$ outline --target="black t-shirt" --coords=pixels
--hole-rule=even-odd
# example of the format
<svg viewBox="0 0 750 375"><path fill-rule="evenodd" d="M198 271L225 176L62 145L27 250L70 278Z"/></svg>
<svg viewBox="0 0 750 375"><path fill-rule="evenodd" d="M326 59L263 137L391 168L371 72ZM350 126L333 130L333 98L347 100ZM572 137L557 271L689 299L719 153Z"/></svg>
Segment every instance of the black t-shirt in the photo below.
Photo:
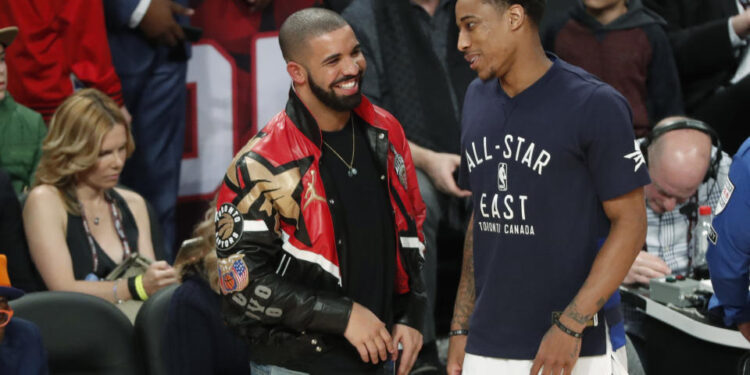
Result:
<svg viewBox="0 0 750 375"><path fill-rule="evenodd" d="M355 117L344 129L336 132L323 132L322 155L320 161L321 176L329 201L333 200L331 207L334 219L334 227L342 277L342 286L347 297L369 309L391 329L393 319L393 302L396 247L392 209L384 180L380 178L385 172L378 169L375 157L368 143L362 119ZM353 347L343 337L334 350L321 356L318 368L325 367L324 373L369 373L380 367L364 364ZM349 167L330 150L335 150L347 163L351 162L353 141L352 132L354 130L354 161L352 165L357 173L349 177Z"/></svg>

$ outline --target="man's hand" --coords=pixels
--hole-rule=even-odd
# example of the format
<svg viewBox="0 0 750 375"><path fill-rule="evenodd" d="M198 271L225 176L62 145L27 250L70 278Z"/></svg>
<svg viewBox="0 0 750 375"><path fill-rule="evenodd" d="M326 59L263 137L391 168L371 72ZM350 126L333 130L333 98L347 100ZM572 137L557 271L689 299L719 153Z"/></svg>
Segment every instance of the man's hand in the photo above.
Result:
<svg viewBox="0 0 750 375"><path fill-rule="evenodd" d="M630 284L639 283L647 285L649 284L650 279L662 277L671 274L671 270L663 260L657 256L649 253L645 251L641 251L634 262L623 281L624 284Z"/></svg>
<svg viewBox="0 0 750 375"><path fill-rule="evenodd" d="M125 119L127 124L122 124L129 128L132 121L132 117L125 105L120 106L120 110L122 114Z"/></svg>
<svg viewBox="0 0 750 375"><path fill-rule="evenodd" d="M746 38L750 33L750 7L741 13L732 17L731 20L731 24L734 30L740 38Z"/></svg>
<svg viewBox="0 0 750 375"><path fill-rule="evenodd" d="M460 156L455 154L433 152L430 157L425 160L424 166L424 170L428 175L437 189L442 192L448 194L458 197L467 197L471 195L470 191L459 189L453 176L454 171L460 166Z"/></svg>
<svg viewBox="0 0 750 375"><path fill-rule="evenodd" d="M417 330L408 326L400 324L395 324L393 328L393 347L398 349L398 343L401 343L403 350L399 368L398 367L396 375L407 375L413 366L419 352L422 346L422 334ZM396 357L398 355L396 351Z"/></svg>
<svg viewBox="0 0 750 375"><path fill-rule="evenodd" d="M178 14L190 16L194 13L193 9L183 7L179 4L169 0L152 0L146 12L138 26L147 38L154 43L172 46L185 39L185 36L182 29L173 16L173 14Z"/></svg>
<svg viewBox="0 0 750 375"><path fill-rule="evenodd" d="M360 355L363 362L376 364L380 361L384 361L388 359L389 355L394 358L398 355L394 348L391 336L387 330L384 323L377 318L372 312L358 303L354 302L348 323L343 336L356 348Z"/></svg>
<svg viewBox="0 0 750 375"><path fill-rule="evenodd" d="M745 322L737 324L738 329L746 339L750 342L750 321L746 322Z"/></svg>
<svg viewBox="0 0 750 375"><path fill-rule="evenodd" d="M447 364L447 375L459 375L462 373L463 363L465 355L465 349L467 341L467 336L465 335L450 336Z"/></svg>
<svg viewBox="0 0 750 375"><path fill-rule="evenodd" d="M563 332L557 327L553 325L544 336L534 360L531 370L530 375L537 375L543 370L542 374L547 375L553 374L558 375L562 370L564 375L570 375L580 354L581 339L575 338ZM563 323L571 329L575 329L571 325Z"/></svg>

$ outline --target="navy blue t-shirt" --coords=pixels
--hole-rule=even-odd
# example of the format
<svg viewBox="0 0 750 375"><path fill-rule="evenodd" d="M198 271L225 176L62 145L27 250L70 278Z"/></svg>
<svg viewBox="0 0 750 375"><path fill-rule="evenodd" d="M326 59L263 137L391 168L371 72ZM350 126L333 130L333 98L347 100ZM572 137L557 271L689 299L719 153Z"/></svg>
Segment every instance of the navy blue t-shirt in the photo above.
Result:
<svg viewBox="0 0 750 375"><path fill-rule="evenodd" d="M462 122L460 186L472 191L474 218L474 257L476 300L466 351L471 354L508 359L533 359L545 332L550 328L552 312L564 310L579 290L588 274L598 251L597 240L607 236L610 224L603 210L602 202L623 195L650 182L645 164L633 136L631 113L626 100L612 88L585 71L550 55L553 65L539 80L513 98L508 97L496 79L484 82L476 79L466 93ZM581 356L605 354L605 324L584 330Z"/></svg>

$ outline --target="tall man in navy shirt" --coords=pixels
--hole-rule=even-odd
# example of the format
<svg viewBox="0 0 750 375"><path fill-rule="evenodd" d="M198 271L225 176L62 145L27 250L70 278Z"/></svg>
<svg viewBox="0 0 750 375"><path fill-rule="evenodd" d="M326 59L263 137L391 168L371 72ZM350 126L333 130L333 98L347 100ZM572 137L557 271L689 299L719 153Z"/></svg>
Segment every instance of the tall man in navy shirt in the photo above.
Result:
<svg viewBox="0 0 750 375"><path fill-rule="evenodd" d="M649 182L644 160L634 140L631 113L626 100L612 88L586 72L544 52L537 31L544 7L544 0L458 0L455 14L460 30L458 46L479 76L467 90L462 118L460 186L472 192L474 215L467 234L463 270L453 318L448 368L450 374L540 374L604 374L613 372L601 307L621 283L645 239L646 219L642 186Z"/></svg>

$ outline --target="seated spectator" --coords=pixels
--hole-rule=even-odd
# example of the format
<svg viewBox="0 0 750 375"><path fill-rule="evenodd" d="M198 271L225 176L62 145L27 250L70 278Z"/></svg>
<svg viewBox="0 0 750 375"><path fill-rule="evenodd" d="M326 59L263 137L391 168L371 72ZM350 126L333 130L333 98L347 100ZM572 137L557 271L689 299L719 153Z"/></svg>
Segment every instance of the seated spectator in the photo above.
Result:
<svg viewBox="0 0 750 375"><path fill-rule="evenodd" d="M717 208L712 225L715 231L710 238L707 259L715 294L710 304L722 306L724 315L724 321L727 326L736 326L746 339L750 342L750 304L748 268L750 264L750 231L748 231L748 219L750 219L750 138L743 143L736 155L727 180L722 188L722 199Z"/></svg>
<svg viewBox="0 0 750 375"><path fill-rule="evenodd" d="M740 145L750 134L750 127L740 124L750 118L750 108L747 104L747 99L750 95L750 56L747 45L750 34L750 9L743 9L744 0L645 0L645 4L665 18L668 23L668 33L679 73L687 115L710 124L720 135L724 150L731 155L735 153Z"/></svg>
<svg viewBox="0 0 750 375"><path fill-rule="evenodd" d="M25 294L22 290L12 287L10 281L6 266L7 259L4 255L0 255L0 374L7 375L44 375L48 374L47 356L39 329L31 322L18 318L12 318L14 312L7 303Z"/></svg>
<svg viewBox="0 0 750 375"><path fill-rule="evenodd" d="M180 249L175 262L175 267L183 283L174 293L169 308L164 344L168 373L173 374L187 375L234 374L248 374L250 370L247 344L224 325L221 315L221 301L219 293L217 262L215 247L214 203L206 213L205 218L194 230L194 237Z"/></svg>
<svg viewBox="0 0 750 375"><path fill-rule="evenodd" d="M6 50L15 38L18 32L18 27L7 27L0 29L0 167L5 169L11 178L14 190L18 194L30 187L33 180L34 172L41 156L41 143L46 133L47 129L40 115L32 110L15 102L13 98L7 90L8 74L8 69L5 58Z"/></svg>
<svg viewBox="0 0 750 375"><path fill-rule="evenodd" d="M23 232L23 226L21 206L11 184L10 176L0 167L0 240L0 254L7 256L9 274L13 275L12 284L26 292L32 292L45 289L44 284L33 265L28 250L26 239Z"/></svg>
<svg viewBox="0 0 750 375"><path fill-rule="evenodd" d="M683 107L677 70L667 36L664 29L666 22L659 16L642 5L641 0L583 0L573 7L568 16L546 31L544 39L545 48L558 54L561 58L590 72L612 86L626 97L632 109L635 137L644 137L656 122L668 116L683 114Z"/></svg>
<svg viewBox="0 0 750 375"><path fill-rule="evenodd" d="M51 120L49 133L43 142L43 152L37 172L35 186L30 192L23 211L24 226L32 259L49 289L71 291L90 294L115 302L131 299L143 299L142 290L148 295L178 280L175 271L164 261L153 262L143 276L113 281L98 281L106 276L123 260L135 252L154 260L155 252L146 202L142 197L131 191L115 187L127 157L134 147L127 122L114 101L95 89L85 89L75 93L60 106Z"/></svg>
<svg viewBox="0 0 750 375"><path fill-rule="evenodd" d="M708 205L715 209L721 194L721 186L727 179L732 158L712 145L712 131L705 123L684 117L673 117L662 120L654 129L649 137L641 141L644 158L650 173L651 183L644 187L648 226L645 249L640 252L624 280L624 284L648 284L650 279L671 275L687 275L692 272L690 255L696 242L691 240L691 233L696 222L698 206ZM646 340L642 314L626 303L625 310L626 329L643 360L643 345Z"/></svg>

